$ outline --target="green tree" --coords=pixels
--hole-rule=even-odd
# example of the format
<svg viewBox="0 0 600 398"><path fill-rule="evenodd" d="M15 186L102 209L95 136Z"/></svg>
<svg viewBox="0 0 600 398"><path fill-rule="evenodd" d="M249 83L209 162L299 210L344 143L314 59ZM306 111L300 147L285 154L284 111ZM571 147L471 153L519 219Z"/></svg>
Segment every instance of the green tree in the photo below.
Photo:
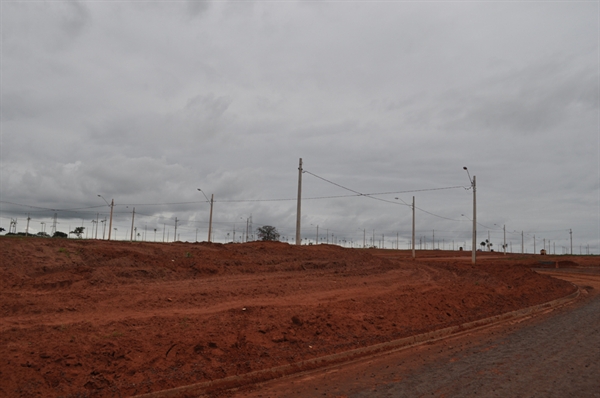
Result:
<svg viewBox="0 0 600 398"><path fill-rule="evenodd" d="M65 233L60 231L56 231L52 236L54 238L66 238L69 236Z"/></svg>
<svg viewBox="0 0 600 398"><path fill-rule="evenodd" d="M82 227L76 227L72 232L71 230L70 234L74 234L79 238L81 239L84 231L85 227L81 226Z"/></svg>
<svg viewBox="0 0 600 398"><path fill-rule="evenodd" d="M275 227L267 225L256 229L257 230L257 234L260 240L265 241L274 241L279 240L280 235Z"/></svg>

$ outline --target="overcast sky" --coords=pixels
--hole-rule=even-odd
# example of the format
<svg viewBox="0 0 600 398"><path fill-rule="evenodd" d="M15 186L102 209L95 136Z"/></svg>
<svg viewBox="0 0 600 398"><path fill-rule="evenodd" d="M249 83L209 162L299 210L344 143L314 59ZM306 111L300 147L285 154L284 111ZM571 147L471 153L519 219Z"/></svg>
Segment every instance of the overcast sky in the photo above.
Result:
<svg viewBox="0 0 600 398"><path fill-rule="evenodd" d="M19 232L25 231L28 213L30 233L52 229L52 216L57 213L57 230L67 232L83 224L91 238L92 220L109 216L108 202L115 199L113 239L129 239L133 206L137 231L148 240L173 238L176 217L179 240L207 240L210 207L205 198L214 194L213 230L216 241L238 240L251 215L254 228L273 224L289 242L294 242L299 158L303 158L302 238L317 239L341 239L362 245L364 241L407 249L411 231L411 200L415 195L417 240L445 248L471 247L472 190L464 165L477 180L478 242L490 238L498 250L503 241L503 225L514 251L521 251L521 230L528 253L550 241L558 254L567 250L572 229L574 253L600 253L599 10L598 2L378 1L70 1L1 2L1 183L0 226L8 230L14 218Z"/></svg>

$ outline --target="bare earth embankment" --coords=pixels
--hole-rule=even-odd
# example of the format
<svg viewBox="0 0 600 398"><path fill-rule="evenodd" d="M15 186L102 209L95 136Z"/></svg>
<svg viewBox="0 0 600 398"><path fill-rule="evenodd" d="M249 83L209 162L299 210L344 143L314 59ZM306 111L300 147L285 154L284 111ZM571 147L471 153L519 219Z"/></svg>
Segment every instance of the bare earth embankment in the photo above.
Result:
<svg viewBox="0 0 600 398"><path fill-rule="evenodd" d="M418 261L412 260L408 251L348 249L326 245L297 247L282 243L258 242L243 244L140 243L1 237L0 248L0 397L109 397L130 396L242 374L371 345L492 316L566 296L576 290L573 284L531 271L531 267L584 267L594 265L595 257L567 256L502 255L482 252L475 267L470 262L470 252L417 251Z"/></svg>

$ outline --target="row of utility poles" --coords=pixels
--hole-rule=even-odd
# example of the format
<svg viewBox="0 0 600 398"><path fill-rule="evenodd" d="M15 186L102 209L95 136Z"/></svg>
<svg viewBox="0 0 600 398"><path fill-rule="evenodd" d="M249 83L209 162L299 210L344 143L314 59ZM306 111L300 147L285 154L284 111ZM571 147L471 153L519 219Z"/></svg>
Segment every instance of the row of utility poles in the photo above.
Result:
<svg viewBox="0 0 600 398"><path fill-rule="evenodd" d="M462 167L467 173L471 184L469 189L472 189L473 195L472 235L472 263L476 265L478 243L477 242L477 213L476 190L476 176L471 177L467 167ZM302 158L299 159L298 176L297 214L296 223L296 245L302 245L301 234L301 209L302 187L302 183L303 165ZM415 247L415 198L413 195L411 209L412 207L412 240L411 244L412 250L412 257L416 258ZM507 247L506 240L506 228L504 224L503 229L503 249L505 256ZM365 229L363 240L363 247L366 247L366 231ZM524 242L523 231L521 232L522 242L522 252L524 252ZM572 230L570 229L571 254L573 253L572 246ZM433 232L433 242L435 242L435 232ZM535 235L534 238L534 253L536 252L535 245ZM317 244L318 242L318 225L317 227ZM375 241L375 239L373 235L373 245Z"/></svg>
<svg viewBox="0 0 600 398"><path fill-rule="evenodd" d="M471 184L470 188L473 192L472 240L472 263L476 264L477 238L477 222L476 199L476 176L471 177L467 167L462 167L467 173ZM298 176L297 211L296 226L296 245L302 245L301 234L301 211L302 183L303 165L302 158L299 159ZM201 192L210 204L210 210L208 234L208 242L212 242L212 224L214 200L214 194L211 194L210 201L202 189L196 189ZM415 198L413 195L411 208L412 210L412 240L411 244L412 250L412 257L416 258L415 245ZM114 204L114 199L112 199L110 204L102 195L98 194L98 197L102 198L110 209L110 216L108 236L108 240L112 240L111 239ZM133 241L134 232L135 206L133 209L130 241ZM503 225L504 239L504 245L503 243L504 254L506 254L506 229ZM11 222L11 231L16 228L16 220ZM176 217L175 222L175 239L177 235L177 225L178 221ZM572 252L572 230L569 230L571 241L571 254ZM30 216L27 217L27 231L28 233ZM364 244L366 246L366 231L365 229ZM97 226L98 220L96 220L96 238L97 236ZM317 227L317 243L318 241L318 225ZM522 250L523 248L523 232L522 234ZM534 238L534 254L535 252L535 236ZM435 243L435 234L433 240Z"/></svg>

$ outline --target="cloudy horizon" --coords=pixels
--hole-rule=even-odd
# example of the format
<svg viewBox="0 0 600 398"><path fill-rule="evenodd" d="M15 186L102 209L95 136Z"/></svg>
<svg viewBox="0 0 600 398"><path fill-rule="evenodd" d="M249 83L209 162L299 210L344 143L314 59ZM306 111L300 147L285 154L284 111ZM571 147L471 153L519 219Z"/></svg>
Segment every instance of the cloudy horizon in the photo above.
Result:
<svg viewBox="0 0 600 398"><path fill-rule="evenodd" d="M505 231L513 252L521 252L521 233L528 253L551 241L557 255L569 250L572 230L573 254L600 253L600 95L599 4L587 2L516 2L290 1L278 2L189 1L49 2L3 2L1 6L1 131L0 226L8 231L13 219L18 232L24 232L30 216L29 233L50 232L56 212L59 231L68 232L83 225L89 238L96 223L109 215L109 202L115 200L112 238L129 240L134 206L137 239L173 241L176 218L179 241L206 241L210 206L206 198L214 194L213 233L216 242L239 240L252 218L252 231L263 225L274 225L288 242L294 242L299 159L303 158L302 205L302 237L306 242L320 240L358 246L375 244L408 249L413 214L409 205L415 195L417 243L444 248L471 247L472 190L464 165L477 180L478 243L489 237L498 251Z"/></svg>

